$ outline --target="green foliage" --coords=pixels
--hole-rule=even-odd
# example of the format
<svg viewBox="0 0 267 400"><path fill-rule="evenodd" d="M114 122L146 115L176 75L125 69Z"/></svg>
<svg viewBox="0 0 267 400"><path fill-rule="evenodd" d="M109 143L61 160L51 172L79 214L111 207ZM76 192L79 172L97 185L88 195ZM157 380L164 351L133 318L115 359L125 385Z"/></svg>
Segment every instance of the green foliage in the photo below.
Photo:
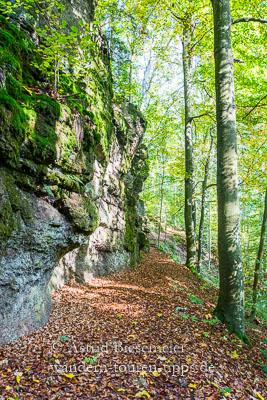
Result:
<svg viewBox="0 0 267 400"><path fill-rule="evenodd" d="M23 98L23 90L22 86L21 81L16 79L10 74L9 74L6 79L5 85L8 93L13 98L17 100L19 100Z"/></svg>
<svg viewBox="0 0 267 400"><path fill-rule="evenodd" d="M60 105L57 101L46 95L37 95L39 96L34 96L34 101L33 101L35 108L36 113L44 114L53 126L54 121L58 119L60 114Z"/></svg>
<svg viewBox="0 0 267 400"><path fill-rule="evenodd" d="M5 18L1 17L1 21L5 21L5 26L9 16L15 16L23 8L26 20L33 21L33 18L40 18L44 22L35 28L39 39L39 46L34 48L35 56L32 60L32 66L39 71L39 75L48 80L53 86L55 94L59 93L64 93L74 86L73 81L83 81L89 78L90 67L90 62L95 45L92 39L93 33L89 24L81 22L79 27L74 25L69 26L66 20L60 18L64 13L65 8L61 1L55 0L49 2L43 1L37 5L35 1L31 0L17 0L13 2L0 1L0 9ZM19 51L28 45L28 50L32 50L34 46L29 46L30 41L24 40L24 44L20 43L16 43L15 37L8 30L0 29L0 38L6 48L17 47ZM0 54L0 61L9 63L12 68L16 68L16 63L14 59ZM14 34L14 28L11 23L8 29L12 29Z"/></svg>
<svg viewBox="0 0 267 400"><path fill-rule="evenodd" d="M188 298L191 303L199 305L204 305L204 301L202 299L197 296L193 294L189 294Z"/></svg>
<svg viewBox="0 0 267 400"><path fill-rule="evenodd" d="M108 37L116 97L121 97L126 93L130 100L142 107L147 123L146 139L149 150L150 164L150 175L146 183L143 198L145 202L148 216L159 220L161 211L161 225L179 228L184 228L184 180L185 176L184 155L184 134L183 130L184 114L181 56L181 40L183 25L190 14L196 21L192 38L193 74L194 94L192 100L193 114L197 116L204 114L201 118L194 119L193 130L195 199L196 205L196 227L198 232L204 166L210 144L211 136L215 134L215 111L212 7L209 1L177 2L171 5L166 1L162 1L159 8L156 0L147 0L141 3L126 1L118 5L114 1L101 0L97 9L97 21ZM247 309L251 307L251 288L260 229L261 209L266 182L265 166L266 154L266 51L265 46L266 24L233 24L232 36L235 64L235 82L238 137L241 204L241 234L247 303ZM216 154L213 150L211 160L205 210L202 268L204 279L217 287L219 279L216 265L217 261ZM233 19L248 15L257 16L266 14L266 2L246 0L242 2L235 0L232 4ZM258 316L267 320L266 291L266 279L262 279L258 300ZM169 253L166 244L161 244L160 249ZM173 251L174 260L181 263ZM174 14L180 17L175 19Z"/></svg>
<svg viewBox="0 0 267 400"><path fill-rule="evenodd" d="M136 210L134 205L130 205L132 200L128 197L128 203L125 215L126 219L125 218L126 227L125 225L124 244L124 248L131 254L130 265L132 266L136 266L137 261L139 257L139 245L140 245L137 240L136 214Z"/></svg>
<svg viewBox="0 0 267 400"><path fill-rule="evenodd" d="M267 360L267 350L265 349L260 349L260 351L264 358Z"/></svg>
<svg viewBox="0 0 267 400"><path fill-rule="evenodd" d="M211 319L203 319L203 322L209 325L214 326L218 324L219 323L220 323L219 319L215 318Z"/></svg>
<svg viewBox="0 0 267 400"><path fill-rule="evenodd" d="M0 61L2 68L3 68L9 73L14 74L12 75L18 79L21 79L22 72L20 63L18 59L10 53L10 51L4 48L0 48Z"/></svg>
<svg viewBox="0 0 267 400"><path fill-rule="evenodd" d="M10 96L5 90L2 90L0 93L0 104L4 106L7 109L13 112L19 110L19 106L15 99Z"/></svg>
<svg viewBox="0 0 267 400"><path fill-rule="evenodd" d="M186 313L182 314L181 313L181 318L184 320L188 320L190 317L190 315Z"/></svg>
<svg viewBox="0 0 267 400"><path fill-rule="evenodd" d="M63 343L65 343L69 341L69 337L65 335L63 335L60 337L60 341Z"/></svg>
<svg viewBox="0 0 267 400"><path fill-rule="evenodd" d="M49 24L42 28L38 28L37 32L40 38L40 44L38 47L38 55L40 56L34 65L49 81L53 82L55 94L57 93L60 87L60 71L62 71L64 75L68 74L66 67L67 63L72 66L74 60L77 55L78 41L79 30L75 27L71 27L70 32L66 34L67 25L67 21L59 19L59 15L64 9L63 5L55 0L53 6L45 10L48 15Z"/></svg>
<svg viewBox="0 0 267 400"><path fill-rule="evenodd" d="M0 106L1 126L0 130L1 134L1 138L0 140L3 144L3 150L5 154L1 155L5 158L10 156L13 161L11 162L17 163L18 159L19 146L24 138L24 134L27 121L27 117L23 109L17 101L8 94L5 90L0 90ZM9 142L7 139L8 131L9 127L14 133L14 138Z"/></svg>
<svg viewBox="0 0 267 400"><path fill-rule="evenodd" d="M87 365L92 365L96 363L97 361L97 356L92 356L94 357L86 357L83 359L84 363L89 364Z"/></svg>
<svg viewBox="0 0 267 400"><path fill-rule="evenodd" d="M228 394L232 393L233 389L229 387L222 387L224 388L220 388L220 394L224 396Z"/></svg>
<svg viewBox="0 0 267 400"><path fill-rule="evenodd" d="M178 252L177 251L177 246L175 242L176 241L172 242L168 241L170 242L160 243L157 247L160 251L164 252L170 255L173 260L174 261L178 264L181 264L181 258Z"/></svg>
<svg viewBox="0 0 267 400"><path fill-rule="evenodd" d="M0 40L2 44L2 46L6 47L10 47L14 42L14 38L10 33L3 29L0 29Z"/></svg>

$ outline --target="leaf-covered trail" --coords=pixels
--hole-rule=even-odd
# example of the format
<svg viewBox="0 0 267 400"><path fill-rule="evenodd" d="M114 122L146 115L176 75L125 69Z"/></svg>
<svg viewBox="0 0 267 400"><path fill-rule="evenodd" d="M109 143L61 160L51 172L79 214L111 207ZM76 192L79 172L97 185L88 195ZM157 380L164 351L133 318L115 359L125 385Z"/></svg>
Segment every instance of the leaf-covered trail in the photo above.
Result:
<svg viewBox="0 0 267 400"><path fill-rule="evenodd" d="M255 345L251 350L225 331L224 326L215 322L211 314L214 307L216 292L212 289L208 288L183 266L179 266L162 253L152 249L137 269L125 271L106 278L94 280L90 285L83 286L79 285L66 286L54 295L54 308L49 324L37 332L11 345L0 349L0 387L1 399L132 399L137 398L166 399L264 399L267 393L267 382L258 362L264 363L258 348L266 348L266 344L260 342L265 332L254 330L248 331Z"/></svg>

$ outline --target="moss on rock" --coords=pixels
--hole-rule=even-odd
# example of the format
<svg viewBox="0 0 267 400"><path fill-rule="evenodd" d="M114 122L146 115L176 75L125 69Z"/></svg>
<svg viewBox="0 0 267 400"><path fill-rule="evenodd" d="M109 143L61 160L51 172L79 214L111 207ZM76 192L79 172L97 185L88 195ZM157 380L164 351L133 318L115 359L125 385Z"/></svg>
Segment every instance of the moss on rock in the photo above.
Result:
<svg viewBox="0 0 267 400"><path fill-rule="evenodd" d="M96 206L89 197L87 197L84 195L80 195L76 193L72 193L70 196L66 196L63 200L64 207L63 212L66 211L66 213L73 223L77 230L89 233L94 231L98 225L99 221L99 218Z"/></svg>
<svg viewBox="0 0 267 400"><path fill-rule="evenodd" d="M18 228L19 221L16 215L19 211L23 219L28 220L32 219L32 211L30 206L20 190L19 190L15 184L14 179L7 170L1 168L0 177L0 241L2 246L8 240L13 231Z"/></svg>
<svg viewBox="0 0 267 400"><path fill-rule="evenodd" d="M0 93L0 117L1 121L0 130L0 155L1 159L5 161L12 166L14 166L18 164L19 157L20 153L20 147L24 139L24 135L27 118L22 107L3 89Z"/></svg>
<svg viewBox="0 0 267 400"><path fill-rule="evenodd" d="M126 209L125 212L125 226L124 243L124 247L130 255L130 266L135 266L138 261L139 257L138 234L137 225L136 227L137 219L137 214L135 206L132 206L128 204Z"/></svg>

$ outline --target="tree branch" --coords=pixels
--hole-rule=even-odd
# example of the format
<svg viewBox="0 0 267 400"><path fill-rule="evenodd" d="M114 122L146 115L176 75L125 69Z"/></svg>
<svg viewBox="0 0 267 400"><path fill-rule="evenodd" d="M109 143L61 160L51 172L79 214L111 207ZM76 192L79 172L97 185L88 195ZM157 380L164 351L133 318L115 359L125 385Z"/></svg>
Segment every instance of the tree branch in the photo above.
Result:
<svg viewBox="0 0 267 400"><path fill-rule="evenodd" d="M181 17L180 17L175 13L171 10L170 11L170 12L175 19L179 21L184 22L184 19Z"/></svg>
<svg viewBox="0 0 267 400"><path fill-rule="evenodd" d="M211 187L217 186L217 184L215 183L211 184L210 184L205 188L207 189Z"/></svg>
<svg viewBox="0 0 267 400"><path fill-rule="evenodd" d="M267 98L267 95L263 96L256 104L243 118L244 119L245 119L258 107L261 102L262 101Z"/></svg>
<svg viewBox="0 0 267 400"><path fill-rule="evenodd" d="M242 17L244 18L240 18L232 21L232 25L235 24L245 22L257 22L267 24L267 20L262 18L248 17Z"/></svg>
<svg viewBox="0 0 267 400"><path fill-rule="evenodd" d="M194 48L195 47L199 44L206 35L214 29L212 28L211 28L203 34L198 41L195 42L192 46L190 50L192 51Z"/></svg>
<svg viewBox="0 0 267 400"><path fill-rule="evenodd" d="M213 117L208 113L204 113L199 115L193 116L190 118L190 122L196 119L200 118L204 116L207 116L213 119Z"/></svg>

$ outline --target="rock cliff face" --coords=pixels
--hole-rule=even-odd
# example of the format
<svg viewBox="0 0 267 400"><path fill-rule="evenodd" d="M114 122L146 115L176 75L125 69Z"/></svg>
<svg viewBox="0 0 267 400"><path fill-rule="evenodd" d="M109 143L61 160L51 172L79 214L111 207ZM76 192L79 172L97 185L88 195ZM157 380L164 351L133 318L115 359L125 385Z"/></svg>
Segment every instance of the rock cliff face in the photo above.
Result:
<svg viewBox="0 0 267 400"><path fill-rule="evenodd" d="M142 144L144 122L141 115L132 104L125 103L121 105L114 104L108 60L104 50L98 47L94 60L97 66L92 70L86 92L86 100L81 108L81 99L70 101L52 99L41 85L32 66L33 48L29 33L0 17L0 37L3 44L0 48L0 305L0 344L7 343L43 325L48 320L51 308L51 290L60 287L71 278L81 282L88 282L92 277L106 274L129 265L135 265L138 260L140 249L146 246L146 238L143 228L143 206L138 197L147 174L146 150ZM89 1L68 1L67 13L70 18L78 20L81 13L91 20L93 13L93 6Z"/></svg>

